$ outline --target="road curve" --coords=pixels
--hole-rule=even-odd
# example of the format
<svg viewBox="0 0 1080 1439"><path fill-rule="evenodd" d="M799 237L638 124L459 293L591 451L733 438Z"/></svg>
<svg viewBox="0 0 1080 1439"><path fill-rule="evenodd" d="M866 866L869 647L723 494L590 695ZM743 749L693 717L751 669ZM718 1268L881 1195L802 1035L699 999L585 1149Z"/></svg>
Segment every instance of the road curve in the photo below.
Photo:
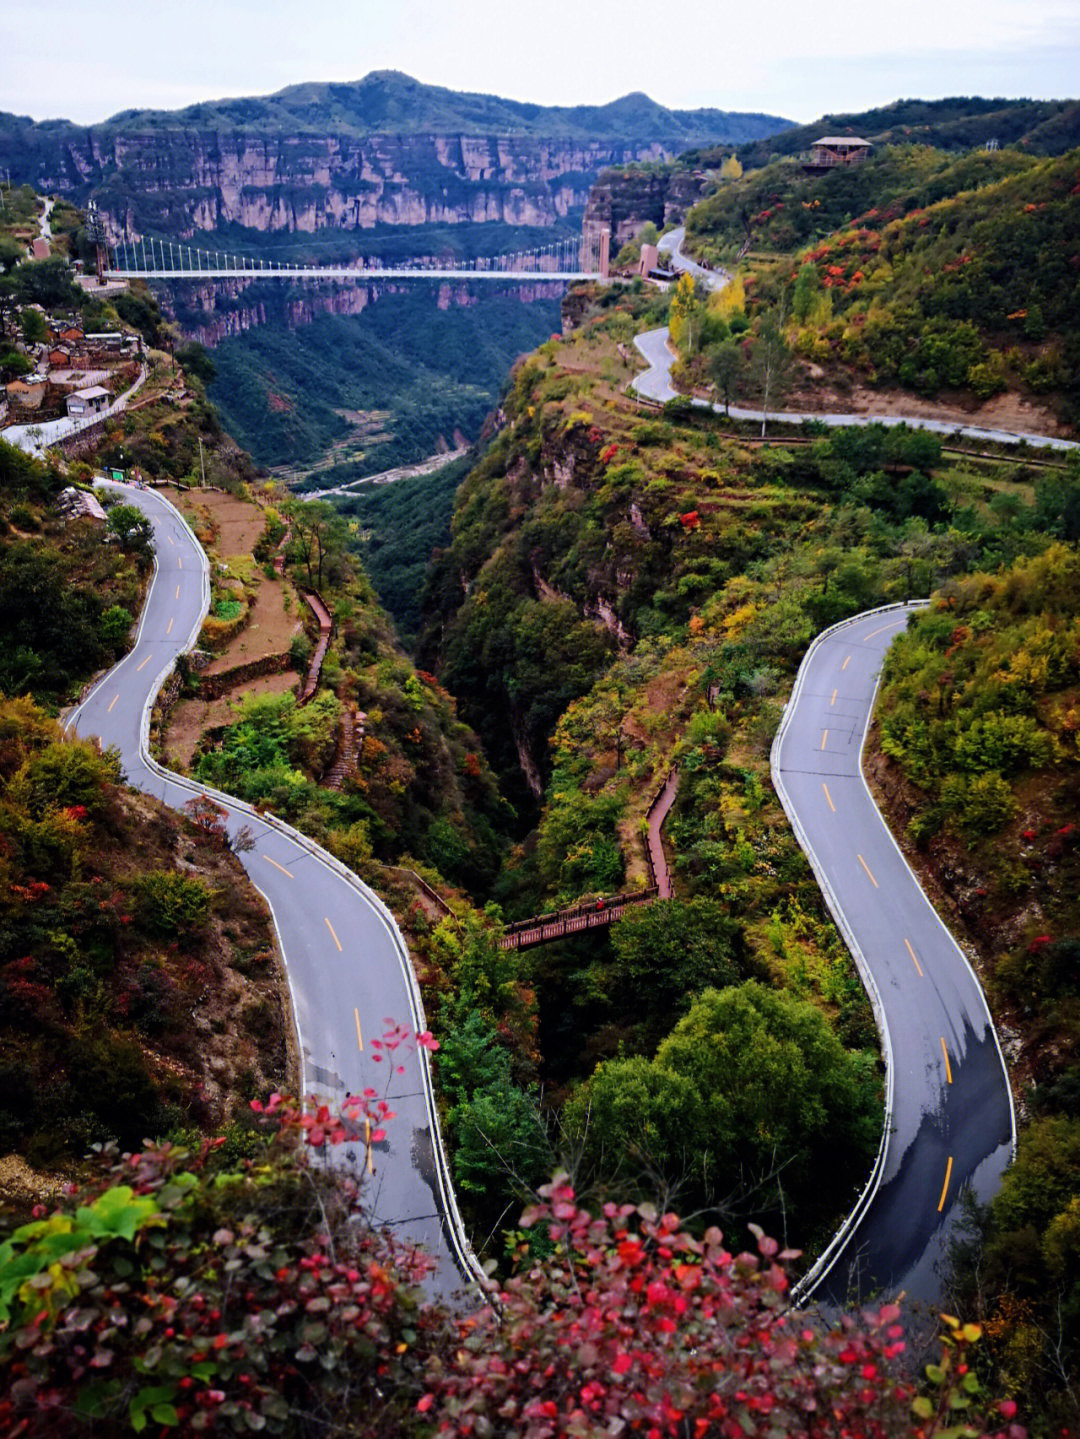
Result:
<svg viewBox="0 0 1080 1439"><path fill-rule="evenodd" d="M738 420L760 422L764 419L773 422L793 424L815 421L831 428L904 425L944 435L1009 445L1025 443L1031 446L1066 451L1080 449L1080 442L1044 435L987 428L922 417L843 413L812 413L781 411L763 411L732 406L728 409L693 396L692 403L699 408L710 409ZM631 385L639 397L660 404L681 396L671 383L671 369L674 357L668 347L669 329L665 326L634 337L634 344L649 366L648 370L635 377Z"/></svg>
<svg viewBox="0 0 1080 1439"><path fill-rule="evenodd" d="M674 269L690 274L708 289L714 291L722 290L729 282L730 276L726 270L708 270L683 252L682 245L685 235L685 227L678 227L660 238L657 247L659 253L668 255Z"/></svg>
<svg viewBox="0 0 1080 1439"><path fill-rule="evenodd" d="M147 744L151 704L178 654L193 646L209 605L209 565L205 554L179 512L157 493L99 481L148 515L154 530L155 568L132 651L100 680L69 716L67 727L118 749L129 783L178 809L196 794L208 794L227 809L230 834L247 824L255 839L254 849L238 857L271 909L290 986L301 1059L303 1093L338 1102L370 1085L389 1100L397 1116L373 1151L373 1174L367 1176L365 1198L373 1221L426 1248L439 1262L428 1287L444 1297L481 1276L462 1229L442 1148L426 1050L413 1048L396 1059L405 1071L397 1074L385 1058L380 1063L370 1041L381 1038L386 1018L420 1031L426 1028L420 994L405 944L390 912L374 893L319 846L274 818L257 815L248 805L162 768L150 757ZM348 1163L348 1151L334 1151L334 1161Z"/></svg>
<svg viewBox="0 0 1080 1439"><path fill-rule="evenodd" d="M875 1010L886 1067L886 1113L882 1144L872 1174L845 1224L797 1292L837 1308L874 1294L934 1304L941 1299L942 1264L961 1213L960 1196L969 1187L983 1203L995 1192L1015 1148L1015 1115L1004 1061L983 992L964 953L931 906L878 810L862 773L861 760L884 654L917 606L898 605L864 613L827 630L813 642L803 661L771 751L772 781L842 934L852 952Z"/></svg>

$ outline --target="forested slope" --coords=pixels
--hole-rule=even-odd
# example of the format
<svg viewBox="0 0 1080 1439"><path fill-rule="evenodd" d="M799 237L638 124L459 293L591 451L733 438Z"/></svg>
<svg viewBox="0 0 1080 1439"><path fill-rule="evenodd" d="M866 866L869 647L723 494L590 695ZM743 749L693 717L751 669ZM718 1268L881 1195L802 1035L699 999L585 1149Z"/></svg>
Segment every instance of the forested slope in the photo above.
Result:
<svg viewBox="0 0 1080 1439"><path fill-rule="evenodd" d="M956 159L940 151L893 145L856 168L809 174L793 162L780 162L727 184L693 210L686 221L691 249L718 262L751 248L738 276L755 339L771 327L778 331L788 380L812 399L816 388L831 408L838 407L837 394L861 385L881 392L895 389L972 409L1007 391L1046 413L1042 427L1077 425L1080 387L1080 257L1074 239L1080 231L1080 151L1041 161L1009 150L972 153ZM696 373L704 378L728 329L718 324L711 340L714 355L699 355Z"/></svg>
<svg viewBox="0 0 1080 1439"><path fill-rule="evenodd" d="M770 790L767 756L781 701L806 644L824 625L875 603L926 593L949 574L1046 549L1055 525L1065 525L1075 480L1050 474L1036 484L1017 467L946 460L936 437L900 429L841 432L797 447L744 445L717 419L677 403L662 414L645 414L619 389L628 372L618 347L662 314L656 298L603 294L573 336L547 344L518 369L504 405L506 425L459 493L450 544L434 565L426 606L432 619L421 650L478 729L505 784L542 791L537 833L504 870L497 893L512 914L646 882L639 833L647 802L674 762L680 770L679 795L667 832L676 874L677 902L615 927L608 942L592 938L538 952L531 972L538 1006L540 1069L569 1126L590 1115L585 1157L599 1183L612 1183L615 1154L623 1182L648 1170L689 1186L698 1201L776 1216L777 1190L758 1192L764 1162L723 1126L700 1132L696 1148L717 1157L709 1177L687 1180L685 1136L694 1131L698 1086L716 1083L688 1070L689 1035L760 1025L778 1035L796 1020L757 997L756 983L781 1006L810 1000L845 1044L829 1074L833 1104L851 1103L843 1127L868 1141L873 1132L858 1074L875 1039L864 997ZM803 1235L827 1229L825 1194L801 1195L793 1162L790 1193ZM796 1082L778 1070L761 1080L761 1104L780 1133L787 1122L770 1105ZM837 1192L851 1183L867 1152L862 1140L830 1167ZM786 1133L809 1132L805 1113Z"/></svg>
<svg viewBox="0 0 1080 1439"><path fill-rule="evenodd" d="M883 674L875 771L895 823L981 958L994 1006L1004 1026L1028 1124L1021 1131L1018 1157L999 1194L972 1225L972 1240L957 1269L957 1303L986 1319L994 1366L1015 1388L1040 1396L1045 1419L1071 1428L1078 1421L1075 1393L1080 1351L1076 1210L1080 1191L1080 1011L1078 1001L1080 850L1080 755L1076 740L1080 683L1080 559L1075 544L1057 543L1033 560L951 581L889 653Z"/></svg>

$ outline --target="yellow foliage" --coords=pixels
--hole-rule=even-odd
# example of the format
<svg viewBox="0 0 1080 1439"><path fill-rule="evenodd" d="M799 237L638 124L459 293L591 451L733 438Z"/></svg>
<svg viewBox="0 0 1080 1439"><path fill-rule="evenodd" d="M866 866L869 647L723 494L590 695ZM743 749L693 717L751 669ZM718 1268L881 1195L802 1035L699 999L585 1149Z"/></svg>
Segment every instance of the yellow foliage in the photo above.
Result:
<svg viewBox="0 0 1080 1439"><path fill-rule="evenodd" d="M742 277L736 273L724 288L710 294L708 302L708 310L710 314L726 319L738 314L745 314L745 292Z"/></svg>
<svg viewBox="0 0 1080 1439"><path fill-rule="evenodd" d="M725 617L722 623L724 632L729 639L734 638L748 626L758 613L759 606L751 601L741 606Z"/></svg>

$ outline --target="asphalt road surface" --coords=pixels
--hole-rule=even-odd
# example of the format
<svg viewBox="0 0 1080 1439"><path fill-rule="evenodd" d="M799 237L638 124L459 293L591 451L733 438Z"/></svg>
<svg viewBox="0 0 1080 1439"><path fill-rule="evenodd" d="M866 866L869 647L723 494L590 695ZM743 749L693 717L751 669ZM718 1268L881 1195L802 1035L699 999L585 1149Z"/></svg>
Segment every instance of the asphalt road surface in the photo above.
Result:
<svg viewBox="0 0 1080 1439"><path fill-rule="evenodd" d="M378 898L314 843L254 814L246 805L215 795L228 809L230 833L247 824L255 837L254 849L238 857L270 905L287 971L299 1039L304 1093L337 1103L370 1085L389 1101L397 1116L387 1127L387 1140L374 1146L364 1194L373 1221L424 1247L440 1261L430 1287L443 1295L459 1289L469 1258L441 1155L425 1051L412 1044L391 1063L371 1045L383 1035L387 1019L414 1029L424 1027L418 992L402 937ZM91 692L69 717L68 726L119 750L128 782L179 809L204 787L162 770L144 759L144 713L177 655L194 643L210 601L207 557L174 507L154 492L108 484L152 520L157 563L133 649ZM335 1163L349 1163L348 1146L330 1151ZM362 1152L353 1151L353 1163L363 1163Z"/></svg>
<svg viewBox="0 0 1080 1439"><path fill-rule="evenodd" d="M658 240L658 253L668 255L673 269L691 274L710 290L720 290L726 286L730 278L725 270L708 270L690 257L682 252L682 244L685 237L685 227L678 227Z"/></svg>
<svg viewBox="0 0 1080 1439"><path fill-rule="evenodd" d="M761 422L764 417L767 421L799 424L812 419L830 428L861 427L878 424L890 427L903 425L949 436L955 435L974 440L1011 444L1025 442L1031 446L1065 451L1080 448L1080 443L1055 437L964 425L951 421L912 417L859 414L770 411L765 415L762 411L731 406L730 410L694 396L691 403L700 408L710 409L738 420ZM670 372L674 357L668 347L669 329L665 326L635 337L634 344L651 368L632 379L633 390L642 398L661 404L678 397L680 393L671 384Z"/></svg>
<svg viewBox="0 0 1080 1439"><path fill-rule="evenodd" d="M993 1195L1012 1156L1016 1130L1007 1075L985 999L969 963L922 891L869 793L861 771L861 753L884 653L914 608L897 606L855 617L820 636L806 655L772 750L773 781L872 997L888 1060L886 1131L878 1166L854 1211L855 1223L833 1246L807 1287L816 1301L837 1306L876 1294L935 1305L941 1299L941 1266L961 1212L960 1196L969 1186L982 1203Z"/></svg>

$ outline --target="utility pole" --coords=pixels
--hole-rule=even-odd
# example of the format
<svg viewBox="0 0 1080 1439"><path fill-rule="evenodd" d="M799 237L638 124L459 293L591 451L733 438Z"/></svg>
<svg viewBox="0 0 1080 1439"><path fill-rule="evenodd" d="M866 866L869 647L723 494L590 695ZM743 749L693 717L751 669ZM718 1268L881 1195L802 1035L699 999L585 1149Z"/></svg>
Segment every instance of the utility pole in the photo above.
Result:
<svg viewBox="0 0 1080 1439"><path fill-rule="evenodd" d="M205 469L203 445L201 435L198 439L199 447L200 461L201 487L205 487Z"/></svg>

